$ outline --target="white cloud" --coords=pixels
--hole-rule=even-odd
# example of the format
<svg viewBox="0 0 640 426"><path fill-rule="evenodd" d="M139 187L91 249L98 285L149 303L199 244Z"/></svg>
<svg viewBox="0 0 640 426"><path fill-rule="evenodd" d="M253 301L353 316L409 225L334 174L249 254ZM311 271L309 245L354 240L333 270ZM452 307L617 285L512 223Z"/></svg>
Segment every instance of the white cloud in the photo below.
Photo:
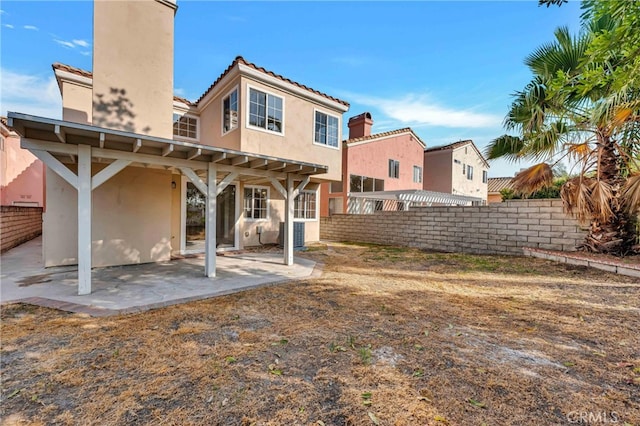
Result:
<svg viewBox="0 0 640 426"><path fill-rule="evenodd" d="M425 95L409 94L396 98L380 98L353 94L343 95L355 102L377 108L387 116L409 126L417 127L422 126L436 126L452 128L480 128L501 127L502 117L491 114L478 113L468 109L458 109L444 106L432 101Z"/></svg>
<svg viewBox="0 0 640 426"><path fill-rule="evenodd" d="M61 106L61 99L55 78L51 76L47 78L37 75L21 74L4 68L0 68L0 73L2 77L0 85L0 114L6 115L8 111L25 113L38 116L54 118L61 118L62 107Z"/></svg>
<svg viewBox="0 0 640 426"><path fill-rule="evenodd" d="M71 42L66 41L57 39L54 39L54 43L55 42L62 46L66 48L71 48L71 49L75 48L75 45Z"/></svg>
<svg viewBox="0 0 640 426"><path fill-rule="evenodd" d="M0 11L0 15L5 14L6 14L6 11L2 10L1 8Z"/></svg>
<svg viewBox="0 0 640 426"><path fill-rule="evenodd" d="M79 39L76 39L72 40L72 43L78 46L88 48L90 45L87 41Z"/></svg>
<svg viewBox="0 0 640 426"><path fill-rule="evenodd" d="M81 52L80 53L80 54L86 56L90 56L92 52L90 51L83 51Z"/></svg>
<svg viewBox="0 0 640 426"><path fill-rule="evenodd" d="M182 88L175 88L174 91L174 95L180 96L183 97L186 95L185 92L186 91Z"/></svg>
<svg viewBox="0 0 640 426"><path fill-rule="evenodd" d="M39 30L38 27L31 25L24 25L23 28L29 30L37 31Z"/></svg>
<svg viewBox="0 0 640 426"><path fill-rule="evenodd" d="M14 29L14 25L10 24L4 24L3 26L10 29Z"/></svg>

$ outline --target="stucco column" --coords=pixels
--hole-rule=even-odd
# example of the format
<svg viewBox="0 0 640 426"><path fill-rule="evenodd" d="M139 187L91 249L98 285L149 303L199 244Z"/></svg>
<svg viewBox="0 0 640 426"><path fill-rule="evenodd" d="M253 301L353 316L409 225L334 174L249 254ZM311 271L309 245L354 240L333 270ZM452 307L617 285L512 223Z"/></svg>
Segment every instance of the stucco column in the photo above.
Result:
<svg viewBox="0 0 640 426"><path fill-rule="evenodd" d="M91 147L88 145L78 145L78 188L77 192L78 214L78 295L87 295L91 293L91 277L92 243L91 231L92 221L92 199L91 176Z"/></svg>
<svg viewBox="0 0 640 426"><path fill-rule="evenodd" d="M217 178L216 180L217 168L215 163L209 163L207 177L207 199L205 229L205 275L208 277L216 277L216 220L217 208L216 204L217 198Z"/></svg>
<svg viewBox="0 0 640 426"><path fill-rule="evenodd" d="M292 174L287 174L287 195L286 199L285 222L284 251L284 265L293 265L293 249L294 245L293 242L294 224L293 220L294 216L294 200L295 196L294 191L294 182Z"/></svg>

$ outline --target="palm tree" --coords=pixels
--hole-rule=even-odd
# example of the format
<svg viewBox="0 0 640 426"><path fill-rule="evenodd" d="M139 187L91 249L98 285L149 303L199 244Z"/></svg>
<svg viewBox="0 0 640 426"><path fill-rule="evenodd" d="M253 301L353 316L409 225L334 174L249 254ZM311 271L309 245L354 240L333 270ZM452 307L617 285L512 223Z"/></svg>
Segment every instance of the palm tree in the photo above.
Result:
<svg viewBox="0 0 640 426"><path fill-rule="evenodd" d="M584 223L590 223L589 233L581 249L623 255L640 248L637 244L635 225L640 208L640 175L637 171L640 148L640 100L638 88L627 88L623 91L615 91L607 81L586 90L580 83L585 77L593 81L594 72L611 72L615 66L615 60L597 64L590 60L587 49L596 34L614 29L616 22L607 16L588 23L579 35L572 37L566 27L555 30L555 41L540 47L524 61L534 75L531 82L521 91L515 93L513 102L504 122L506 130L517 135L504 135L492 141L486 151L488 159L503 157L512 160L531 159L539 163L517 174L513 185L525 195L551 185L553 178L552 167L565 159L573 164L576 177L567 181L561 192L565 210Z"/></svg>

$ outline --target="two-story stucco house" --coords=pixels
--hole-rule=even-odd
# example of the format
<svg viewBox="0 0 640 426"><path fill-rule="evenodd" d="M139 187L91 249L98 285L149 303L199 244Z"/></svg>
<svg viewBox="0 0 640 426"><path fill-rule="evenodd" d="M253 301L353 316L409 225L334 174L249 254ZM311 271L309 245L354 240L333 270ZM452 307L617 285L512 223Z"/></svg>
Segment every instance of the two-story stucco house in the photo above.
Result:
<svg viewBox="0 0 640 426"><path fill-rule="evenodd" d="M478 198L482 199L485 204L487 200L487 189L489 164L471 140L465 140L446 145L429 148L424 151L424 183L423 188L426 190Z"/></svg>
<svg viewBox="0 0 640 426"><path fill-rule="evenodd" d="M192 102L173 95L173 34L176 9L175 0L145 0L132 2L95 1L93 68L91 72L60 64L53 66L62 96L63 121L9 113L9 122L22 137L22 144L46 164L47 209L44 216L43 251L45 266L79 264L79 294L91 293L91 267L163 261L194 246L188 241L205 229L200 245L206 253L205 275L215 276L215 248L237 248L284 240L284 264L292 264L294 221L303 223L305 241L319 239L319 184L341 179L342 148L340 144L343 113L349 109L346 102L302 85L237 57L198 99Z"/></svg>
<svg viewBox="0 0 640 426"><path fill-rule="evenodd" d="M409 127L371 135L373 120L369 111L348 119L349 139L343 141L342 162L342 181L321 185L322 197L321 216L327 216L333 214L348 213L354 209L349 208L350 198L359 193L406 190L421 190L423 186L423 153L426 145ZM375 211L376 205L381 210L384 206L379 199L371 208Z"/></svg>

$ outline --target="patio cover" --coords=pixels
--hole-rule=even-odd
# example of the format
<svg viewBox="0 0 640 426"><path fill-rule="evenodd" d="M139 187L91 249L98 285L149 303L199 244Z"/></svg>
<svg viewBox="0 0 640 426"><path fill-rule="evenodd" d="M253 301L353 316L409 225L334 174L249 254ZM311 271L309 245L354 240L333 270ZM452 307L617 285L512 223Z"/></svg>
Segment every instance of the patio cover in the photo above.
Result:
<svg viewBox="0 0 640 426"><path fill-rule="evenodd" d="M286 199L284 264L293 265L293 235L294 199L308 183L312 175L327 174L328 166L250 153L199 144L178 141L66 121L39 117L9 111L7 122L21 137L21 147L30 151L78 191L78 295L91 294L91 232L92 190L100 186L127 166L156 167L179 170L207 197L205 247L205 276L215 277L216 269L216 197L234 180L260 179L269 181ZM94 160L109 165L95 175L91 176L91 164ZM77 175L63 164L67 162L78 163Z"/></svg>
<svg viewBox="0 0 640 426"><path fill-rule="evenodd" d="M421 190L396 190L394 191L381 191L357 193L349 193L349 197L358 198L363 198L377 200L390 200L403 201L415 203L454 205L464 205L483 204L482 198Z"/></svg>

